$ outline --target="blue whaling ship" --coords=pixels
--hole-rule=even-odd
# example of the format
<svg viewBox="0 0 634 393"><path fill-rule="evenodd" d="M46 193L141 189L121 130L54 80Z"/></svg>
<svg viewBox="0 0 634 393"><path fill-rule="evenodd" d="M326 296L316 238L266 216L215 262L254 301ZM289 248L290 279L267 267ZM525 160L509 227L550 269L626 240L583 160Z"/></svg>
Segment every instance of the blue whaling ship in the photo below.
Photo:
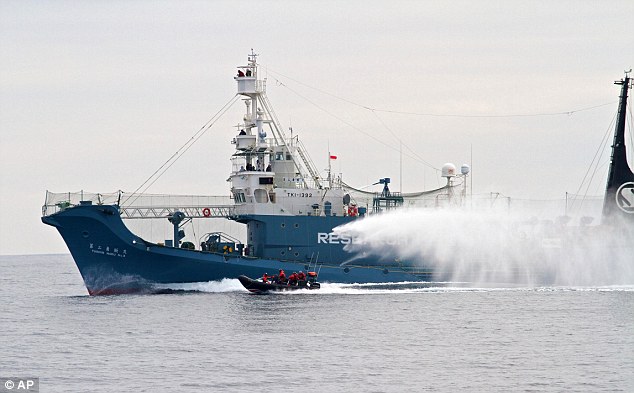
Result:
<svg viewBox="0 0 634 393"><path fill-rule="evenodd" d="M234 139L235 151L231 158L232 169L228 180L231 184L231 204L197 203L163 203L158 206L122 201L120 193L110 200L102 194L47 194L41 221L57 228L66 243L91 295L114 294L150 290L158 284L203 282L245 276L258 277L266 272L314 270L319 272L319 281L345 283L373 283L433 280L444 274L425 261L409 261L366 253L358 246L353 253L348 246L358 240L332 230L342 225L401 207L406 201L425 201L435 205L456 203L464 193L469 168L465 164L458 170L450 163L443 167L442 174L448 181L444 187L424 192L404 194L389 191L390 178L379 179L384 189L379 193L372 193L351 187L328 169L326 176L321 176L297 136L286 137L266 95L266 79L260 79L256 54L250 52L247 65L238 67L236 96L246 103L246 111ZM612 166L605 205L605 214L634 217L634 176L626 163L624 139L625 105L630 79L624 78L619 123L616 130ZM240 240L220 232L209 232L199 242L183 241L183 225L191 221L222 217L246 226L246 239ZM133 233L124 223L123 219L168 219L173 229L173 237L163 242L151 242Z"/></svg>

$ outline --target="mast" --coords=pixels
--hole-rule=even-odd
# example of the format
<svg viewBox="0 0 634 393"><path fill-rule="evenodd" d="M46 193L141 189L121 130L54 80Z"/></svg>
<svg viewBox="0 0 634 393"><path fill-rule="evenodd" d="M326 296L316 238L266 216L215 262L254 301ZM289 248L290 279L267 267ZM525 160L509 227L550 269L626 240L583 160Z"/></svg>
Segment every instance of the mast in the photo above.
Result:
<svg viewBox="0 0 634 393"><path fill-rule="evenodd" d="M280 123L266 94L266 78L258 79L258 70L257 55L252 49L248 57L248 65L238 67L239 71L238 76L234 78L238 83L238 94L247 97L245 101L247 108L247 112L244 118L246 133L250 135L257 134L258 146L263 148L259 151L263 154L267 136L264 125L271 131L275 145L283 147L290 157L306 188L310 187L305 179L311 179L317 188L322 188L320 176L314 164L300 142L287 138Z"/></svg>
<svg viewBox="0 0 634 393"><path fill-rule="evenodd" d="M626 71L626 77L619 81L615 81L614 83L622 86L620 97L617 120L612 148L612 153L606 190L603 208L603 221L607 222L618 217L634 224L634 174L628 164L625 140L626 111L628 90L631 86L631 79Z"/></svg>

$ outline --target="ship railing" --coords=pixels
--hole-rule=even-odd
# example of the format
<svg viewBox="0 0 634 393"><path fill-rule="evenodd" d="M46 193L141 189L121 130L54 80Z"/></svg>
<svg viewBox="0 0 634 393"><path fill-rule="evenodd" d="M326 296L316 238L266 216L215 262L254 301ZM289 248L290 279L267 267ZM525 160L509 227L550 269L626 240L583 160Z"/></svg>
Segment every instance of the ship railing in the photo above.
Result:
<svg viewBox="0 0 634 393"><path fill-rule="evenodd" d="M159 207L155 206L151 207L122 207L119 209L122 218L127 219L169 218L177 211L183 212L187 218L227 218L235 215L235 206L231 205L205 205L203 206L165 206Z"/></svg>
<svg viewBox="0 0 634 393"><path fill-rule="evenodd" d="M297 151L310 175L311 179L316 185L317 187L321 187L321 180L319 175L316 170L316 166L308 154L302 142L298 140L297 143Z"/></svg>
<svg viewBox="0 0 634 393"><path fill-rule="evenodd" d="M232 215L234 211L234 204L229 196L174 195L168 194L145 194L135 195L121 191L106 193L95 193L83 191L75 192L55 193L47 191L45 202L42 208L42 216L48 216L78 205L83 201L98 205L118 205L123 218L160 218L167 217L177 210L181 210L190 217L226 217Z"/></svg>
<svg viewBox="0 0 634 393"><path fill-rule="evenodd" d="M106 193L98 193L86 192L82 190L78 192L72 192L56 193L48 191L46 193L45 203L42 208L42 215L45 216L51 215L71 207L79 205L81 201L89 201L94 204L103 205L118 205L123 194L121 191Z"/></svg>
<svg viewBox="0 0 634 393"><path fill-rule="evenodd" d="M290 188L294 188L301 192L303 190L317 190L320 188L321 184L316 182L310 178L306 177L307 178L302 178L302 181L290 182L289 183L291 184L287 184L283 185L286 187L291 185L295 187L288 187Z"/></svg>

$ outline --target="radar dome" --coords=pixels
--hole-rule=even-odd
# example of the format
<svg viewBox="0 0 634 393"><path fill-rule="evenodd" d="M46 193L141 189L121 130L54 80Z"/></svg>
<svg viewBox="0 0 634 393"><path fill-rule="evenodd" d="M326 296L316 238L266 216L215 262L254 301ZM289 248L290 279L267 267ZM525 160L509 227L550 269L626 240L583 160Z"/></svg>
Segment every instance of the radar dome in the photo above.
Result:
<svg viewBox="0 0 634 393"><path fill-rule="evenodd" d="M470 166L466 164L463 164L461 167L461 174L463 175L467 175L470 171Z"/></svg>
<svg viewBox="0 0 634 393"><path fill-rule="evenodd" d="M441 171L442 175L442 177L455 177L456 175L456 167L454 164L450 163L445 163L447 164L444 164Z"/></svg>

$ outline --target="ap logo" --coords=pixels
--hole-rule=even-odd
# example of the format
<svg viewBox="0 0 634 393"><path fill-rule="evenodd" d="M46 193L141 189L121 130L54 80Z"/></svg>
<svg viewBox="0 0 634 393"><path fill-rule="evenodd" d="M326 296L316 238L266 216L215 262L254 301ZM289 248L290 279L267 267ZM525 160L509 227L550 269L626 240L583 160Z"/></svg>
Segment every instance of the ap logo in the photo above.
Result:
<svg viewBox="0 0 634 393"><path fill-rule="evenodd" d="M617 206L622 210L627 213L634 214L634 182L627 182L620 186L616 193L616 198Z"/></svg>

